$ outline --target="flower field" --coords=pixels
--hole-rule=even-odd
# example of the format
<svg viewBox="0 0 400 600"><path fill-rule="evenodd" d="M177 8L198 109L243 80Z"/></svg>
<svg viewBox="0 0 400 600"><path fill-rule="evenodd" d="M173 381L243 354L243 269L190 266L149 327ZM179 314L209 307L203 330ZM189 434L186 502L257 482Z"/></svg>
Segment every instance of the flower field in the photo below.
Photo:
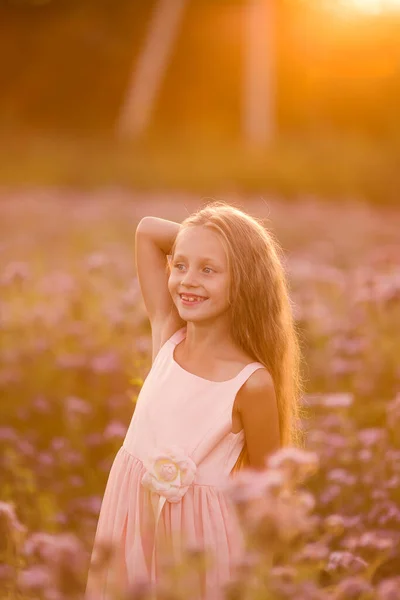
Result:
<svg viewBox="0 0 400 600"><path fill-rule="evenodd" d="M205 200L181 194L134 194L112 189L90 194L39 190L0 194L0 461L0 584L1 600L58 600L82 598L97 519L109 470L126 432L140 387L150 368L150 328L135 275L134 236L137 221L146 214L181 221ZM400 600L400 210L353 203L319 203L315 198L301 198L295 203L284 203L275 198L238 198L234 193L232 203L265 220L279 239L286 257L294 308L301 338L307 392L304 397L306 448L285 450L271 457L265 473L242 473L233 480L229 490L248 534L249 555L225 593L226 600L325 600ZM190 598L190 593L166 584L160 598ZM145 587L128 590L124 600L148 598ZM196 568L199 555L194 548L188 557L188 570Z"/></svg>

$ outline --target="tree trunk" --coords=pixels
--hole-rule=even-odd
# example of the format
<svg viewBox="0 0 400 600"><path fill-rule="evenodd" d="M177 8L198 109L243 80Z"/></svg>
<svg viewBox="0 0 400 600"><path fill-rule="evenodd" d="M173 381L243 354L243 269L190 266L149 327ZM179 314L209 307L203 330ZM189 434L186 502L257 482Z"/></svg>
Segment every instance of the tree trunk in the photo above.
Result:
<svg viewBox="0 0 400 600"><path fill-rule="evenodd" d="M246 145L250 147L263 146L271 142L275 133L276 125L275 118L276 91L275 30L275 0L248 0L245 22L244 51L245 55L244 68L243 103L243 133Z"/></svg>
<svg viewBox="0 0 400 600"><path fill-rule="evenodd" d="M145 131L151 118L152 110L166 70L168 66L168 62L177 36L187 0L158 0L154 10L143 49L140 55L130 83L117 125L117 134L121 137L138 137Z"/></svg>

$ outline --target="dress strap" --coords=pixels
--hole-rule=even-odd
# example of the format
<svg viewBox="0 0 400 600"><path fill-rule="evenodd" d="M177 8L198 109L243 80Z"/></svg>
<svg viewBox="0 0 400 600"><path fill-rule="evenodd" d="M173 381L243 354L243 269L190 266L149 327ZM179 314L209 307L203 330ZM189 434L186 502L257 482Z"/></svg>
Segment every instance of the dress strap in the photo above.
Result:
<svg viewBox="0 0 400 600"><path fill-rule="evenodd" d="M175 332L167 341L167 342L171 342L175 345L179 343L184 337L184 333L186 328L186 326L183 327Z"/></svg>
<svg viewBox="0 0 400 600"><path fill-rule="evenodd" d="M175 345L177 343L183 338L183 334L184 328L181 329L177 331L165 341L159 349L157 354L153 362L153 366L157 361L161 360L161 356L166 355L170 353L171 343Z"/></svg>
<svg viewBox="0 0 400 600"><path fill-rule="evenodd" d="M261 368L266 369L266 367L260 362L254 362L250 363L243 368L236 377L231 380L232 385L239 391L240 388L255 371Z"/></svg>

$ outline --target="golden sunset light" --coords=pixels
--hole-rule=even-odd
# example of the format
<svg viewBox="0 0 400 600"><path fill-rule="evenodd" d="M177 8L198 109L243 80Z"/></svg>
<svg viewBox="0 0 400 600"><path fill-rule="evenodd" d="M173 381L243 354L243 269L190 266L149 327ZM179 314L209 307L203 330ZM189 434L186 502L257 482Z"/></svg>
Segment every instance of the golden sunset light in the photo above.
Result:
<svg viewBox="0 0 400 600"><path fill-rule="evenodd" d="M387 11L400 10L400 0L341 0L339 3L340 6L346 9L353 10L359 10L367 13L374 14L378 14Z"/></svg>
<svg viewBox="0 0 400 600"><path fill-rule="evenodd" d="M400 0L0 0L0 590L0 600L277 600L400 600L400 264Z"/></svg>

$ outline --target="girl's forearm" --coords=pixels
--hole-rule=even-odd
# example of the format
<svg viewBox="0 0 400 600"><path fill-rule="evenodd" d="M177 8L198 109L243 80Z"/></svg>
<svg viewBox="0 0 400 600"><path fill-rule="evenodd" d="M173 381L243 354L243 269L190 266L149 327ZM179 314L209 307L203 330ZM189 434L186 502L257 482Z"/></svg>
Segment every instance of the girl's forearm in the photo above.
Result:
<svg viewBox="0 0 400 600"><path fill-rule="evenodd" d="M139 223L137 229L137 233L142 233L147 236L168 256L171 252L172 246L179 231L180 227L180 223L152 216L145 216Z"/></svg>

